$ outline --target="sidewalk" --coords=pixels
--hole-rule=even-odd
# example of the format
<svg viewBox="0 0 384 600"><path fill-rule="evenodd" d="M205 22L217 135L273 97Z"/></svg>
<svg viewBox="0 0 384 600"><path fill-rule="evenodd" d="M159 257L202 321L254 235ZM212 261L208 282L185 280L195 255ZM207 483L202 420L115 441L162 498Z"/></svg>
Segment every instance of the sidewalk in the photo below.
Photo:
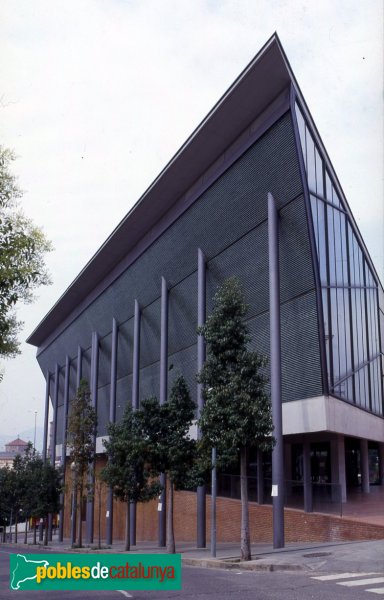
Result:
<svg viewBox="0 0 384 600"><path fill-rule="evenodd" d="M284 549L274 550L270 544L252 544L252 561L246 562L240 562L240 543L218 543L216 559L212 557L209 546L205 549L197 548L190 542L176 542L176 552L182 554L183 565L213 568L234 568L239 570L275 571L279 570L290 571L303 571L332 573L343 572L365 572L384 573L384 540L377 541L298 544L290 544ZM98 551L95 544L81 549L71 549L68 538L61 543L54 539L48 545L49 550L57 553L66 552L84 553L89 552L112 553L124 553L124 543L120 541L115 542L111 548L103 547ZM137 546L133 546L127 554L150 553L162 553L166 552L165 548L159 548L156 542L140 542ZM34 546L28 544L28 551L33 552Z"/></svg>

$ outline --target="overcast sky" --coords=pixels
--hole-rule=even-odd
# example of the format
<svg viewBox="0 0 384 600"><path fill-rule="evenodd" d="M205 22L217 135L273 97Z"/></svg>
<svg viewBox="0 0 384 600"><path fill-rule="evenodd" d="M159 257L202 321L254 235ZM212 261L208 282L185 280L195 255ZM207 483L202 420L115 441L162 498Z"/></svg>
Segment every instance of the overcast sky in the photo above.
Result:
<svg viewBox="0 0 384 600"><path fill-rule="evenodd" d="M54 282L52 286L38 291L38 299L33 306L20 307L19 315L25 322L23 341L33 330L77 274L193 130L275 30L278 33L378 271L383 280L383 12L381 0L231 0L0 0L0 144L14 149L19 157L13 168L25 193L22 201L26 213L42 226L55 248L47 260ZM0 447L5 437L24 432L33 435L34 412L38 410L37 427L43 426L44 380L35 359L36 349L23 344L21 357L1 364L5 379L0 385Z"/></svg>

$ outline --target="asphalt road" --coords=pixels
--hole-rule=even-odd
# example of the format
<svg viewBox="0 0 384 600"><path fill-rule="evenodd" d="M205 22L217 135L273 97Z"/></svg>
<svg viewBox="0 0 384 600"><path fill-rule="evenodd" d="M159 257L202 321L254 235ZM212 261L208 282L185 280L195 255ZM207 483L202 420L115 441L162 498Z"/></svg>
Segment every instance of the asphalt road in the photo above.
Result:
<svg viewBox="0 0 384 600"><path fill-rule="evenodd" d="M356 600L370 600L373 595L366 590L370 588L384 588L384 584L359 584L366 577L361 575L338 580L324 581L314 578L328 576L324 573L306 572L250 572L238 570L229 570L183 567L183 590L171 592L125 591L91 591L87 592L65 591L44 592L14 591L9 590L9 553L25 553L25 547L12 545L0 545L0 600L13 599L18 595L26 600L42 597L46 600L57 599L85 600L89 599L122 600L127 597L136 600L174 600L178 599L195 600L276 600L337 600L341 599ZM356 586L341 585L345 582L358 581ZM381 598L376 592L373 597Z"/></svg>

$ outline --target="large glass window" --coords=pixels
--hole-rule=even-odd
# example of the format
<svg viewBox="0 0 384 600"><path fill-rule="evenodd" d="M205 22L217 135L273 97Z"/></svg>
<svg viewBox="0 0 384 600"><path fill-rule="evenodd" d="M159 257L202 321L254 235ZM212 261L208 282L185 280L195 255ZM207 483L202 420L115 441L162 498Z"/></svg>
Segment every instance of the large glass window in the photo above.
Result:
<svg viewBox="0 0 384 600"><path fill-rule="evenodd" d="M324 164L321 152L317 146L300 108L296 104L296 112L298 127L310 194L312 220L321 282L326 354L329 386L331 393L356 404L377 414L383 415L382 386L382 352L378 319L378 285L365 257L342 199L336 190L336 184Z"/></svg>

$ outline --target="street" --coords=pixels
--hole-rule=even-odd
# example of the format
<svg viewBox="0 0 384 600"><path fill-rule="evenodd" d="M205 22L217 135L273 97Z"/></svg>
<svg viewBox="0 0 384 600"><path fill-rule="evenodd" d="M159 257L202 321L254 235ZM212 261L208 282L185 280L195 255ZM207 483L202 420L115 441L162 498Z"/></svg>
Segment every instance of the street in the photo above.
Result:
<svg viewBox="0 0 384 600"><path fill-rule="evenodd" d="M239 569L211 569L196 567L183 567L183 590L168 592L128 591L80 591L44 592L45 600L70 598L72 600L105 598L107 600L129 598L140 600L156 600L185 598L189 600L225 599L242 600L301 600L318 599L337 600L341 599L358 600L368 599L373 596L368 590L384 598L384 575L364 573L332 574L323 572L286 572L282 571L270 572L250 572ZM19 552L25 554L25 546L7 545L0 546L0 600L12 598L18 593L29 599L41 596L41 592L17 592L9 590L9 554ZM33 549L33 553L48 553L40 551Z"/></svg>

